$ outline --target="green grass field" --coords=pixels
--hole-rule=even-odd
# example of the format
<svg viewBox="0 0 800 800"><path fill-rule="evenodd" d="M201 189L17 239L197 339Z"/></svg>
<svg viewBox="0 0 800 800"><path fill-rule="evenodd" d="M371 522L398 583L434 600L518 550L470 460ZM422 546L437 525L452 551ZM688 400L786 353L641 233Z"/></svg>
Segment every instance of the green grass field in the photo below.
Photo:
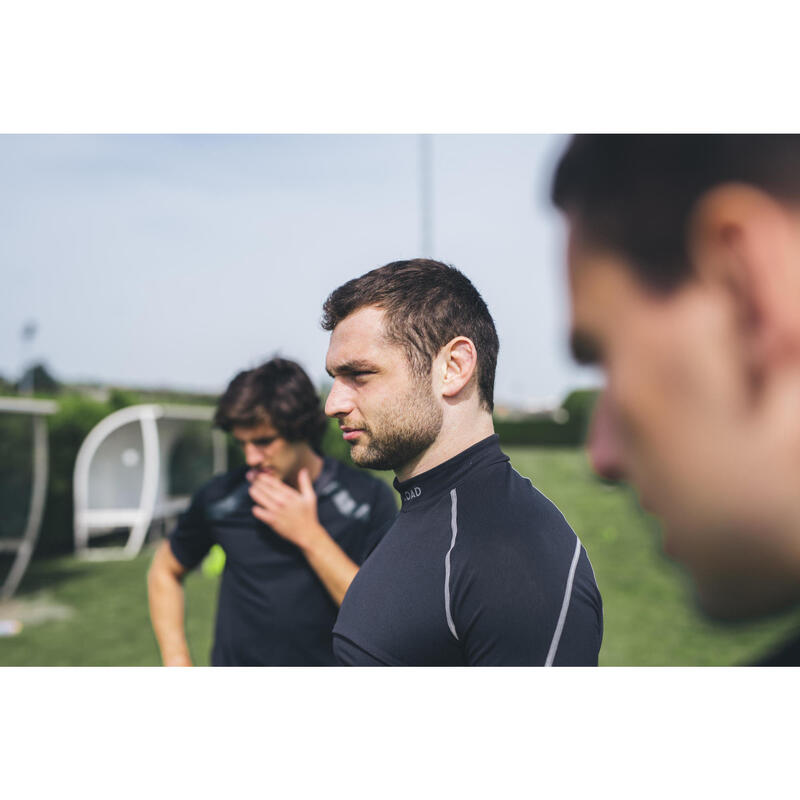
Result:
<svg viewBox="0 0 800 800"><path fill-rule="evenodd" d="M508 447L508 451L516 468L556 503L579 534L591 558L604 601L605 633L600 658L601 665L725 665L749 662L800 626L800 611L755 624L732 626L713 624L700 617L693 608L690 588L681 570L661 556L657 525L639 510L629 489L603 484L592 477L582 451ZM24 628L17 636L0 638L0 665L155 665L160 662L147 615L145 576L152 553L151 547L138 558L127 562L79 562L69 557L33 563L15 599ZM211 645L218 580L198 572L187 578L187 632L195 664L207 664Z"/></svg>

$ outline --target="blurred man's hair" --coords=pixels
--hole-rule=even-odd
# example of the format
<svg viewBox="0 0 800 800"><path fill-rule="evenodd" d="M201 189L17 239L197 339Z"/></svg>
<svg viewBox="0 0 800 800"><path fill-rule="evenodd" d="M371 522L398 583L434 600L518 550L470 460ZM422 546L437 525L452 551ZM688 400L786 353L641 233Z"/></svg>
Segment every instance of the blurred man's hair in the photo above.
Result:
<svg viewBox="0 0 800 800"><path fill-rule="evenodd" d="M363 307L375 306L385 311L385 331L388 339L404 348L413 372L421 378L429 378L433 360L443 346L459 335L472 339L477 351L477 376L479 399L486 410L493 411L493 392L499 342L494 323L484 300L466 276L454 267L429 259L415 259L390 263L349 281L333 291L323 305L322 328L330 332L345 318Z"/></svg>
<svg viewBox="0 0 800 800"><path fill-rule="evenodd" d="M276 357L256 368L238 373L231 382L219 400L214 420L215 424L227 432L235 427L252 428L269 421L282 437L290 442L307 441L318 453L328 423L321 406L320 399L309 377L301 367L293 361Z"/></svg>
<svg viewBox="0 0 800 800"><path fill-rule="evenodd" d="M580 135L573 137L558 165L552 187L552 198L555 205L572 217L585 245L622 255L645 283L658 290L671 291L689 278L692 272L686 245L687 229L694 204L710 189L722 183L735 182L750 184L786 202L800 197L800 135L713 135Z"/></svg>

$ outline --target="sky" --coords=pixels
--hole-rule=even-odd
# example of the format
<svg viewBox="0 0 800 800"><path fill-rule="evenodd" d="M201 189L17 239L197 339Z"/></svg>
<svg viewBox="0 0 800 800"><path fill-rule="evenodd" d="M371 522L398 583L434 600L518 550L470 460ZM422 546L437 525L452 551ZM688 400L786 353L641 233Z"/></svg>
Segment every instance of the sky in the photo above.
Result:
<svg viewBox="0 0 800 800"><path fill-rule="evenodd" d="M328 334L319 328L322 301L341 283L389 261L427 255L461 268L481 292L495 320L501 342L495 392L497 404L527 407L558 402L572 387L598 385L597 373L572 364L567 349L568 310L564 266L564 225L547 198L553 166L567 139L549 135L435 135L429 138L432 155L432 252L422 253L420 139L414 135L307 135L0 135L0 211L6 228L0 240L0 266L6 287L0 305L0 375L16 380L25 364L42 359L57 379L217 392L239 371L277 354L300 361L318 385L323 384ZM27 321L36 320L38 331L32 342L24 342L20 332Z"/></svg>

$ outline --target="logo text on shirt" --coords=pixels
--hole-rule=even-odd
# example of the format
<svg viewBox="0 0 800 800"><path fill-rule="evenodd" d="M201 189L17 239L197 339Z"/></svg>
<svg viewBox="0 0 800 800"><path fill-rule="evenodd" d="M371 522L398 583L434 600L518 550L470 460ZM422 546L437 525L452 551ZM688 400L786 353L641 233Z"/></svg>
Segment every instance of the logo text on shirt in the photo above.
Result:
<svg viewBox="0 0 800 800"><path fill-rule="evenodd" d="M417 486L405 491L404 492L404 500L409 501L420 496L422 492L420 487Z"/></svg>

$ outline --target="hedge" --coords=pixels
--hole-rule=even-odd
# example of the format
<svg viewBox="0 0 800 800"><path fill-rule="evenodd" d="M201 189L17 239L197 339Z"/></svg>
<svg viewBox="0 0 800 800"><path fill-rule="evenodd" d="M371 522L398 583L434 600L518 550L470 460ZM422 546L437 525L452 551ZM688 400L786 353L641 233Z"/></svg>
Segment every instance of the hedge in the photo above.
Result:
<svg viewBox="0 0 800 800"><path fill-rule="evenodd" d="M592 410L597 396L597 390L577 390L570 393L560 406L564 413L562 421L558 421L558 414L555 419L549 416L533 415L527 418L510 420L506 419L495 419L495 431L499 434L501 444L510 445L575 447L584 444Z"/></svg>

